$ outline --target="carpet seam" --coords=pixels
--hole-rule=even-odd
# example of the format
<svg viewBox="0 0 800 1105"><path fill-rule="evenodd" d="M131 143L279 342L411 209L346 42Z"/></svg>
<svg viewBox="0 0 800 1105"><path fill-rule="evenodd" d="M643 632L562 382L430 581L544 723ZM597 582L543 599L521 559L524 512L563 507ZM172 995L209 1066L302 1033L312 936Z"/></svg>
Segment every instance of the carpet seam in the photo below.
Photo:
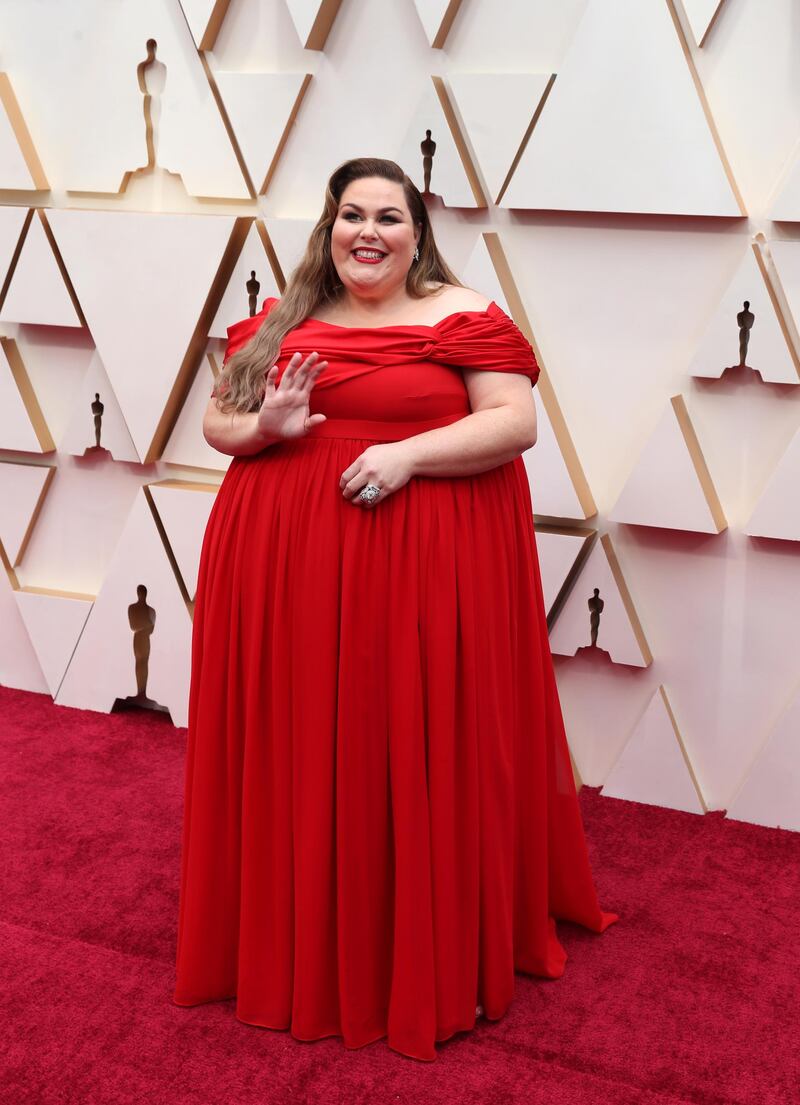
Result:
<svg viewBox="0 0 800 1105"><path fill-rule="evenodd" d="M98 948L128 958L132 958L146 962L162 964L170 964L173 960L126 951L99 942L87 940L76 936L72 936L56 933L0 918L0 925L11 929L15 929L60 941L71 943L79 943L90 948Z"/></svg>
<svg viewBox="0 0 800 1105"><path fill-rule="evenodd" d="M559 1068L574 1074L583 1075L607 1082L612 1086L622 1086L634 1092L645 1092L663 1101L665 1105L744 1105L740 1100L728 1097L709 1098L706 1093L702 1098L687 1097L681 1092L680 1097L663 1090L652 1089L647 1086L610 1075L606 1075L578 1066L567 1064L557 1059L549 1060L521 1048L517 1045L513 1046L500 1040L492 1041L492 1046L518 1058L523 1054L531 1061Z"/></svg>

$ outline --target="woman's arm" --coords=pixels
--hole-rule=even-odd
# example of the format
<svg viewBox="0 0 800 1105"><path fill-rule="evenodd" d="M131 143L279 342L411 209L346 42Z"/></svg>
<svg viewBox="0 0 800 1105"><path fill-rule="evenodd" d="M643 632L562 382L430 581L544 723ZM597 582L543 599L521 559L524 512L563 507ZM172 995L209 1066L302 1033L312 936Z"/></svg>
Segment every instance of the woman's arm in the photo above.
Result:
<svg viewBox="0 0 800 1105"><path fill-rule="evenodd" d="M214 396L209 402L203 421L203 433L207 442L220 452L230 455L253 455L275 442L303 436L314 426L326 419L323 413L309 414L310 393L318 377L328 364L314 351L304 359L302 353L296 353L290 358L278 384L278 365L273 365L265 374L265 387L259 411L224 414L217 407Z"/></svg>
<svg viewBox="0 0 800 1105"><path fill-rule="evenodd" d="M367 483L377 485L382 492L376 502L380 502L405 485L412 476L466 476L483 472L514 459L536 442L536 413L530 380L519 373L487 372L480 370L464 370L472 412L458 421L397 442L377 444L369 447L341 474L340 487L344 498L361 505L358 494Z"/></svg>
<svg viewBox="0 0 800 1105"><path fill-rule="evenodd" d="M279 439L278 437L267 437L258 429L258 412L235 412L227 414L218 409L216 398L212 397L209 401L204 417L202 429L205 440L217 451L231 456L242 455L251 455L259 452Z"/></svg>
<svg viewBox="0 0 800 1105"><path fill-rule="evenodd" d="M413 475L434 476L456 476L476 474L490 469L513 459L536 442L537 434L536 412L530 380L522 374L463 369L472 413L457 422L425 432L397 443L407 448Z"/></svg>

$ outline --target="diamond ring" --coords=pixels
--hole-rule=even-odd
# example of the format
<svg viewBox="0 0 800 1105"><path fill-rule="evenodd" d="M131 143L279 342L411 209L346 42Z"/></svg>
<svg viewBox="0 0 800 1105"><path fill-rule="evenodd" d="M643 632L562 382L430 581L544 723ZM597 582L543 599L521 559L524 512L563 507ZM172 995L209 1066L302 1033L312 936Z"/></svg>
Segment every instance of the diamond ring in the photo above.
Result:
<svg viewBox="0 0 800 1105"><path fill-rule="evenodd" d="M368 484L361 490L359 497L360 501L367 503L372 503L379 495L381 490L377 485Z"/></svg>

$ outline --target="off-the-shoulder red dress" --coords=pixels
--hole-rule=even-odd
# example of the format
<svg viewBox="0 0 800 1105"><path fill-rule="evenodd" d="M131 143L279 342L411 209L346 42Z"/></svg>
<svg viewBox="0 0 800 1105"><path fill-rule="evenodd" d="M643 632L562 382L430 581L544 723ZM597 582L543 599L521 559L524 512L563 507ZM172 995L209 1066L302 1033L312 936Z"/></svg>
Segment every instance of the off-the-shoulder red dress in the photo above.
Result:
<svg viewBox="0 0 800 1105"><path fill-rule="evenodd" d="M282 343L281 372L292 353L317 351L329 363L312 390L311 408L328 416L305 437L232 459L212 508L202 548L194 617L175 1003L189 1005L235 997L237 1018L309 1040L339 1034L350 1048L384 1037L394 1050L425 1061L436 1058L435 1043L474 1026L478 1004L490 1020L502 1017L514 997L515 970L550 978L561 976L567 956L556 935L555 918L570 919L599 934L618 917L600 910L592 879L550 654L527 478L521 458L468 477L419 477L368 510L342 497L339 476L372 442L403 439L470 414L461 367L526 374L534 385L539 371L530 344L494 302L484 311L458 311L436 324L348 328L308 318ZM251 339L275 300L267 300L261 313L230 328L227 356Z"/></svg>

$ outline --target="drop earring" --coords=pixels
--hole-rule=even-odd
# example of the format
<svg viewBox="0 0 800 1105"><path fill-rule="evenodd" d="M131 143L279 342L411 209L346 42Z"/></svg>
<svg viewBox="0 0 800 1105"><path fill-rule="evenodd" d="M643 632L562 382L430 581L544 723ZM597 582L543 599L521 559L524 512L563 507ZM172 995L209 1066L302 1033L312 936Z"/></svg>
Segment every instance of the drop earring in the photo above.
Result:
<svg viewBox="0 0 800 1105"><path fill-rule="evenodd" d="M419 251L418 246L415 250L414 255L414 259L415 261L419 261Z"/></svg>

